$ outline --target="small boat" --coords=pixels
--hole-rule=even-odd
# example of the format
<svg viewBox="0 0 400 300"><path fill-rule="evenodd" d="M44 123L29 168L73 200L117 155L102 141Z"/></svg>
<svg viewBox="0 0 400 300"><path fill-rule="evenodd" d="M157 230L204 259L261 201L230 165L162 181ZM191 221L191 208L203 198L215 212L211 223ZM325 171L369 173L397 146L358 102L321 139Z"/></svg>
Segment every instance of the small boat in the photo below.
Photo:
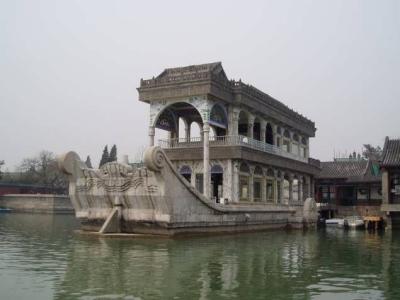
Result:
<svg viewBox="0 0 400 300"><path fill-rule="evenodd" d="M329 219L325 220L325 224L328 226L329 225L334 225L336 226L340 224L341 223L343 223L343 219L335 218L331 218L333 219Z"/></svg>
<svg viewBox="0 0 400 300"><path fill-rule="evenodd" d="M9 208L0 208L0 213L7 213L13 211Z"/></svg>
<svg viewBox="0 0 400 300"><path fill-rule="evenodd" d="M364 220L358 216L352 216L345 219L345 226L349 228L349 229L353 229L364 228Z"/></svg>

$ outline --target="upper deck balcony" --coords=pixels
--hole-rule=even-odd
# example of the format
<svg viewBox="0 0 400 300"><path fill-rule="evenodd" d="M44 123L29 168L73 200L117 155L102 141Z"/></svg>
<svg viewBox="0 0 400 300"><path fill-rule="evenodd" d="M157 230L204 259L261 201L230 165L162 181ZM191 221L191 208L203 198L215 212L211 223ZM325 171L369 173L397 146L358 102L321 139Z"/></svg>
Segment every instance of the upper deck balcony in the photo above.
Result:
<svg viewBox="0 0 400 300"><path fill-rule="evenodd" d="M312 158L304 157L286 151L276 146L241 135L234 136L212 136L208 139L212 158L217 159L235 159L239 158L268 163L273 162L281 166L285 165L288 167L298 169L312 173L317 172L320 168L320 161ZM204 140L200 137L192 138L181 138L163 139L158 141L158 145L164 149L172 160L197 159L202 159L203 144Z"/></svg>
<svg viewBox="0 0 400 300"><path fill-rule="evenodd" d="M303 162L304 163L309 163L309 159L306 157L302 157L293 153L288 152L274 145L269 144L264 142L241 135L235 136L214 136L209 138L210 143L210 147L233 146L241 146L279 156ZM201 137L195 137L189 139L183 138L179 138L159 140L159 146L165 149L174 149L193 148L202 147L203 141Z"/></svg>

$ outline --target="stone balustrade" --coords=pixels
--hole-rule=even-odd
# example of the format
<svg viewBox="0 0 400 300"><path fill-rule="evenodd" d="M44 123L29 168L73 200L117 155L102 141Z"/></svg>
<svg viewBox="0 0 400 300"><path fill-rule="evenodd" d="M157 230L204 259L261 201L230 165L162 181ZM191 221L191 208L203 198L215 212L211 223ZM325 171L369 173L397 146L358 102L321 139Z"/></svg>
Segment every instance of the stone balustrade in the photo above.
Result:
<svg viewBox="0 0 400 300"><path fill-rule="evenodd" d="M213 136L209 138L210 143L210 147L221 146L242 146L287 158L292 159L306 163L309 163L309 159L286 151L274 145L269 144L252 138L240 135L234 136ZM166 149L181 148L194 148L202 146L203 139L200 137L192 137L190 138L179 138L167 139L159 140L159 146ZM312 162L319 166L318 160L313 160Z"/></svg>

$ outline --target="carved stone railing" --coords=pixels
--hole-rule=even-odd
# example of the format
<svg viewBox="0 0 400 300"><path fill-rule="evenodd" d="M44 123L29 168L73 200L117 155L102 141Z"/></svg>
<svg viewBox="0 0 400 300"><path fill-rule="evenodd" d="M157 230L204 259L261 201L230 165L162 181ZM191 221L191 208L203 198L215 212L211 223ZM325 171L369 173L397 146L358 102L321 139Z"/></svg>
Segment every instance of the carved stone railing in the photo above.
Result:
<svg viewBox="0 0 400 300"><path fill-rule="evenodd" d="M242 146L272 154L307 163L309 162L308 158L297 155L286 151L276 146L241 135L235 136L214 136L209 138L210 143L210 147L221 146ZM163 140L158 141L160 147L167 149L184 148L193 148L202 147L203 143L202 138L198 137L188 139L184 138L179 138Z"/></svg>

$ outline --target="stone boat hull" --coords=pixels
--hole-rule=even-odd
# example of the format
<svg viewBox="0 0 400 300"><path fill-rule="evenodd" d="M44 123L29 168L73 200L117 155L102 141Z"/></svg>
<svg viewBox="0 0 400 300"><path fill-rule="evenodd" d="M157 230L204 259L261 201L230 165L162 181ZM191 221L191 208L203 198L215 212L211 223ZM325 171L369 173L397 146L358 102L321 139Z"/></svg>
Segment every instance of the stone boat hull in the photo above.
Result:
<svg viewBox="0 0 400 300"><path fill-rule="evenodd" d="M291 227L299 228L315 226L317 219L316 205L313 199L309 198L303 203L295 205L285 205L253 203L218 204L205 197L186 181L175 169L161 148L157 147L149 147L145 153L145 167L136 169L116 162L108 163L98 170L90 169L83 163L75 152L69 152L59 158L59 166L69 177L70 184L69 189L70 198L77 217L81 222L83 230L105 233L129 233L170 235L200 233L239 232Z"/></svg>

